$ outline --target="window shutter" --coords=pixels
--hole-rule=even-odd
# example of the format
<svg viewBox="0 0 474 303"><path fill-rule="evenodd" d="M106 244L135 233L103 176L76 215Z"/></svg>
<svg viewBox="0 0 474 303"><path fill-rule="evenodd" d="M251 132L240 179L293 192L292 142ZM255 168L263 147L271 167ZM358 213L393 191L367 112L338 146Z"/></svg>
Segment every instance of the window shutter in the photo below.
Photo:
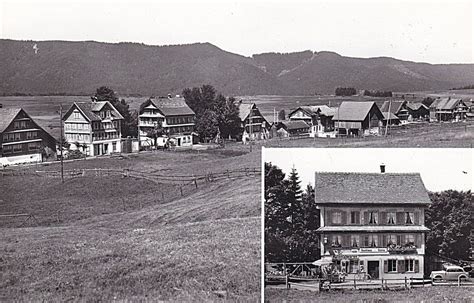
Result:
<svg viewBox="0 0 474 303"><path fill-rule="evenodd" d="M328 210L326 211L327 217L327 225L332 225L332 210Z"/></svg>
<svg viewBox="0 0 474 303"><path fill-rule="evenodd" d="M405 269L404 268L404 260L398 260L397 263L397 272L399 273L403 273Z"/></svg>
<svg viewBox="0 0 474 303"><path fill-rule="evenodd" d="M396 239L397 243L396 244L398 245L402 245L403 244L402 241L402 235L398 235L396 236L397 240Z"/></svg>
<svg viewBox="0 0 474 303"><path fill-rule="evenodd" d="M355 222L356 220L356 224L360 224L360 211L356 211L355 215L356 219Z"/></svg>
<svg viewBox="0 0 474 303"><path fill-rule="evenodd" d="M417 273L419 272L419 260L417 259L415 260L414 261L414 268L415 266L414 270L416 274Z"/></svg>
<svg viewBox="0 0 474 303"><path fill-rule="evenodd" d="M384 273L388 273L388 260L384 260L384 266L383 264L384 268Z"/></svg>
<svg viewBox="0 0 474 303"><path fill-rule="evenodd" d="M366 210L364 213L364 219L363 217L364 221L363 224L366 225L368 225L369 221L369 214Z"/></svg>
<svg viewBox="0 0 474 303"><path fill-rule="evenodd" d="M397 212L396 215L396 221L397 225L404 225L405 221L404 223L404 213L402 212Z"/></svg>
<svg viewBox="0 0 474 303"><path fill-rule="evenodd" d="M398 245L402 245L406 244L406 235L401 235L401 243Z"/></svg>
<svg viewBox="0 0 474 303"><path fill-rule="evenodd" d="M346 225L347 223L347 212L345 211L341 211L341 219L342 225Z"/></svg>
<svg viewBox="0 0 474 303"><path fill-rule="evenodd" d="M418 248L422 247L421 246L421 234L415 234L415 246Z"/></svg>
<svg viewBox="0 0 474 303"><path fill-rule="evenodd" d="M382 225L387 225L387 213L385 212L381 212L380 215L380 220L379 224Z"/></svg>
<svg viewBox="0 0 474 303"><path fill-rule="evenodd" d="M420 215L418 211L415 211L414 214L414 224L416 225L420 225L419 218L420 216L418 215Z"/></svg>
<svg viewBox="0 0 474 303"><path fill-rule="evenodd" d="M382 235L382 240L381 244L382 242L382 247L387 247L387 235L383 234L385 235Z"/></svg>
<svg viewBox="0 0 474 303"><path fill-rule="evenodd" d="M343 235L343 247L351 247L350 236L351 235Z"/></svg>

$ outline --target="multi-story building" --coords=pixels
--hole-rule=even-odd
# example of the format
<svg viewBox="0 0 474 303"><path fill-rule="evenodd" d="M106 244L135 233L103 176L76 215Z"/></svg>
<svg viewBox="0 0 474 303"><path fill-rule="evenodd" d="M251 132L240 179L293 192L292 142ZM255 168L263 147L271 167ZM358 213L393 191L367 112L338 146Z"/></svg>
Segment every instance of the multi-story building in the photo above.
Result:
<svg viewBox="0 0 474 303"><path fill-rule="evenodd" d="M56 140L47 132L43 129L21 108L0 108L0 165L4 166L21 163L41 162L46 159L55 159L56 155Z"/></svg>
<svg viewBox="0 0 474 303"><path fill-rule="evenodd" d="M254 140L269 139L269 130L268 132L269 125L267 121L260 111L255 103L247 103L239 102L239 115L241 122L241 130L242 128L241 139L244 143L250 140Z"/></svg>
<svg viewBox="0 0 474 303"><path fill-rule="evenodd" d="M370 275L372 279L389 278L423 278L425 243L425 234L428 230L424 224L424 212L431 202L419 173L385 173L385 168L382 164L380 173L337 173L317 172L315 176L315 202L320 212L320 221L321 227L317 230L320 234L321 255L330 257L352 278L362 272Z"/></svg>
<svg viewBox="0 0 474 303"><path fill-rule="evenodd" d="M121 122L124 118L113 105L108 101L93 101L89 102L75 102L67 111L63 116L64 137L70 145L71 150L78 149L87 155L93 156L104 155L121 152Z"/></svg>
<svg viewBox="0 0 474 303"><path fill-rule="evenodd" d="M334 131L334 124L333 117L336 111L337 110L326 105L317 105L315 106L301 106L290 112L289 117L290 121L305 121L310 127L310 137L324 137L328 136L328 133Z"/></svg>
<svg viewBox="0 0 474 303"><path fill-rule="evenodd" d="M446 98L439 98L434 101L429 107L430 117L430 121L459 121L464 120L469 109L465 102L461 99L448 97Z"/></svg>
<svg viewBox="0 0 474 303"><path fill-rule="evenodd" d="M139 115L139 122L138 126L139 130L140 143L142 147L155 146L155 142L158 147L162 147L169 143L173 144L178 147L191 147L193 144L193 136L195 121L195 113L186 103L184 98L178 96L174 97L169 96L167 97L151 98L142 104Z"/></svg>

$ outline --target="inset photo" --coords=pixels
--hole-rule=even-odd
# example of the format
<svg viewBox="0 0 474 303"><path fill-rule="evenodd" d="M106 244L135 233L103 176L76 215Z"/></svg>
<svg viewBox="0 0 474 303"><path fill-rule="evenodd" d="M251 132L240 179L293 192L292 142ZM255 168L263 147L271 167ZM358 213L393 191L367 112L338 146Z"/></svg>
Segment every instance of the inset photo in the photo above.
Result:
<svg viewBox="0 0 474 303"><path fill-rule="evenodd" d="M305 149L263 149L264 173L264 237L263 272L265 301L303 301L336 302L371 301L386 297L386 290L397 290L397 301L408 297L415 302L438 296L441 290L449 289L449 298L468 300L472 294L474 272L473 197L473 167L474 151L469 149Z"/></svg>

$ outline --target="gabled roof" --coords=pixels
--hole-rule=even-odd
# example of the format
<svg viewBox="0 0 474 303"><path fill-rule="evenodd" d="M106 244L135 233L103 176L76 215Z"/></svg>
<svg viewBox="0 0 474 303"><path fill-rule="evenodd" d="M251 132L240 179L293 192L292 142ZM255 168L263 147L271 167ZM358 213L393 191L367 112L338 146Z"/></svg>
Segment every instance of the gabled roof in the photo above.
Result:
<svg viewBox="0 0 474 303"><path fill-rule="evenodd" d="M387 119L394 120L399 120L399 119L395 114L390 112L391 113L387 112L382 112L383 116L384 116L384 120L389 120Z"/></svg>
<svg viewBox="0 0 474 303"><path fill-rule="evenodd" d="M188 115L195 115L194 111L187 105L183 97L161 97L157 98L153 98L150 102L165 116Z"/></svg>
<svg viewBox="0 0 474 303"><path fill-rule="evenodd" d="M390 112L396 114L402 109L403 105L407 103L406 100L389 100L385 101L380 109L383 112L388 112L390 107Z"/></svg>
<svg viewBox="0 0 474 303"><path fill-rule="evenodd" d="M290 116L297 111L301 109L303 111L307 113L307 114L311 116L319 114L327 116L334 116L335 112L336 112L336 108L333 108L326 105L315 105L313 106L309 105L311 106L301 106L297 108L290 112Z"/></svg>
<svg viewBox="0 0 474 303"><path fill-rule="evenodd" d="M98 101L96 102L74 102L74 103L63 116L63 119L66 119L72 112L76 108L81 112L87 120L92 121L100 121L103 119L97 113L107 104L112 109L111 114L113 118L118 119L124 119L122 115L118 111L109 101Z"/></svg>
<svg viewBox="0 0 474 303"><path fill-rule="evenodd" d="M418 109L425 107L423 108L428 109L428 107L422 103L420 102L412 102L414 103L409 103L407 104L407 108L411 109L411 110L415 111L420 110Z"/></svg>
<svg viewBox="0 0 474 303"><path fill-rule="evenodd" d="M335 114L332 120L353 121L362 121L366 118L373 106L375 106L379 112L379 110L375 102L365 102L347 101L343 101L340 105Z"/></svg>
<svg viewBox="0 0 474 303"><path fill-rule="evenodd" d="M449 98L443 98L437 99L431 104L430 108L434 108L437 110L451 110L455 108L460 102L463 102L462 99L453 98L447 97Z"/></svg>
<svg viewBox="0 0 474 303"><path fill-rule="evenodd" d="M293 130L297 129L310 128L310 127L305 121L297 120L292 120L288 121L281 121L280 123L288 130Z"/></svg>
<svg viewBox="0 0 474 303"><path fill-rule="evenodd" d="M1 133L11 124L13 120L22 110L21 108L0 108L0 133Z"/></svg>
<svg viewBox="0 0 474 303"><path fill-rule="evenodd" d="M419 173L352 173L330 172L316 172L315 177L315 200L316 204L338 203L343 204L354 203L358 204L362 203L373 204L427 204L431 203L426 189Z"/></svg>
<svg viewBox="0 0 474 303"><path fill-rule="evenodd" d="M253 107L257 107L255 103L240 103L238 107L239 107L239 116L241 120L242 121L246 120L251 111Z"/></svg>

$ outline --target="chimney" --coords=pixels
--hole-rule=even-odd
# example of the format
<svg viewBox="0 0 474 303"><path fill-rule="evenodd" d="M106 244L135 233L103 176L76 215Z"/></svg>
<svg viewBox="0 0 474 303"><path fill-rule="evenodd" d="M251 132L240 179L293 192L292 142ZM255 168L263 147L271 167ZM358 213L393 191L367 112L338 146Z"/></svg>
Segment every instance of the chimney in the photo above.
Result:
<svg viewBox="0 0 474 303"><path fill-rule="evenodd" d="M383 175L385 172L385 168L386 168L385 164L382 163L380 166L380 171Z"/></svg>

